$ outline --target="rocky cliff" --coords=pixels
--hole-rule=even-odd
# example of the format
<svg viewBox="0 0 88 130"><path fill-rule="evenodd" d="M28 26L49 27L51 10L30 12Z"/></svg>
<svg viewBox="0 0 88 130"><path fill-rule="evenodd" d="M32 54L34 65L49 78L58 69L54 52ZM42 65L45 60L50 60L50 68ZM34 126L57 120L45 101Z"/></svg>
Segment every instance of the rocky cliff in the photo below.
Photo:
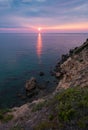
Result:
<svg viewBox="0 0 88 130"><path fill-rule="evenodd" d="M59 70L61 71L57 71L56 74L57 76L58 74L60 78L61 75L63 77L61 78L59 83L57 87L57 91L58 89L63 87L64 88L74 87L78 86L83 87L88 85L88 39L83 45L73 50L72 54L69 57L64 63L59 66L57 64L57 70Z"/></svg>

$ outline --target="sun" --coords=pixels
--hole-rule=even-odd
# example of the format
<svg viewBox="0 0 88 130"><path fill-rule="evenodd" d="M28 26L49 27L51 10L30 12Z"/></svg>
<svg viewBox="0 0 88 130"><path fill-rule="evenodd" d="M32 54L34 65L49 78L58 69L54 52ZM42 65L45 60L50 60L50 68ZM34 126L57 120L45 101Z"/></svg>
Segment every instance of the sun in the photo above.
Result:
<svg viewBox="0 0 88 130"><path fill-rule="evenodd" d="M41 31L41 28L39 26L38 31Z"/></svg>

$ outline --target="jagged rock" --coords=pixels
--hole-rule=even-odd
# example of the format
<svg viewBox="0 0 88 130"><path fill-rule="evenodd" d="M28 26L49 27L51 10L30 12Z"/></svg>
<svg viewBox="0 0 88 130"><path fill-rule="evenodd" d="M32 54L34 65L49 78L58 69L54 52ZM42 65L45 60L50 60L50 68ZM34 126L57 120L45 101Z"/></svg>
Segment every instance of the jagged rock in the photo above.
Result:
<svg viewBox="0 0 88 130"><path fill-rule="evenodd" d="M86 42L88 42L88 39L86 39Z"/></svg>
<svg viewBox="0 0 88 130"><path fill-rule="evenodd" d="M33 95L37 94L38 83L37 82L35 78L33 76L31 79L27 81L25 87L26 91L26 95L30 97L34 96Z"/></svg>
<svg viewBox="0 0 88 130"><path fill-rule="evenodd" d="M70 49L69 54L70 55L72 55L74 51L74 49Z"/></svg>
<svg viewBox="0 0 88 130"><path fill-rule="evenodd" d="M64 63L60 65L61 71L64 72L63 75L62 79L60 80L58 86L57 85L57 90L60 88L66 88L80 86L78 87L83 87L88 86L88 41L86 41L86 43L79 47L77 49L74 54L75 55L73 55L67 59ZM59 76L60 75L57 71L57 76Z"/></svg>
<svg viewBox="0 0 88 130"><path fill-rule="evenodd" d="M31 90L36 88L37 83L35 78L31 78L31 79L27 81L25 87L26 91L31 91Z"/></svg>
<svg viewBox="0 0 88 130"><path fill-rule="evenodd" d="M63 55L65 54L63 54L61 59L62 61L62 63L67 60L69 56L68 55L68 54Z"/></svg>
<svg viewBox="0 0 88 130"><path fill-rule="evenodd" d="M55 76L57 77L55 78L60 78L62 75L62 73L58 72L56 72Z"/></svg>

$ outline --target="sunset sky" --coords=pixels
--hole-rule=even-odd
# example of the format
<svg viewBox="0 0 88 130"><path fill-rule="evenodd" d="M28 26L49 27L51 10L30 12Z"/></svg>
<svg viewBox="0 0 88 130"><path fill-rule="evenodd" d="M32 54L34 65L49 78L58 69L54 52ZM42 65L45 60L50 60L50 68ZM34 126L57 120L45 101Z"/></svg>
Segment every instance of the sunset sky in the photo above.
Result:
<svg viewBox="0 0 88 130"><path fill-rule="evenodd" d="M86 0L0 0L0 32L36 32L40 30L37 28L41 28L40 31L45 32L62 32L60 33L67 32L81 32L85 33L88 32L88 1Z"/></svg>

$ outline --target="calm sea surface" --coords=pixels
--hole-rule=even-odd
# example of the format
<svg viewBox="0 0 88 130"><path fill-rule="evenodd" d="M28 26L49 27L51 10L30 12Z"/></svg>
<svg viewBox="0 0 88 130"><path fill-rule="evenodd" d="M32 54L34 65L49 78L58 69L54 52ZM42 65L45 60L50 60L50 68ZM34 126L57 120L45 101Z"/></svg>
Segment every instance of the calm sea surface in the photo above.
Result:
<svg viewBox="0 0 88 130"><path fill-rule="evenodd" d="M0 107L5 107L13 105L18 103L19 105L20 100L22 100L17 97L17 93L22 92L24 92L24 88L26 80L30 79L32 77L36 77L37 81L42 84L46 81L51 80L49 81L53 81L54 79L51 75L50 77L50 72L54 67L57 62L57 60L59 60L62 54L66 54L69 50L70 49L80 45L88 38L88 34L43 34L30 34L26 33L28 34L0 34ZM42 77L40 77L39 74L40 71L42 71L46 74ZM49 88L54 86L55 85L51 82L52 83L48 86Z"/></svg>

